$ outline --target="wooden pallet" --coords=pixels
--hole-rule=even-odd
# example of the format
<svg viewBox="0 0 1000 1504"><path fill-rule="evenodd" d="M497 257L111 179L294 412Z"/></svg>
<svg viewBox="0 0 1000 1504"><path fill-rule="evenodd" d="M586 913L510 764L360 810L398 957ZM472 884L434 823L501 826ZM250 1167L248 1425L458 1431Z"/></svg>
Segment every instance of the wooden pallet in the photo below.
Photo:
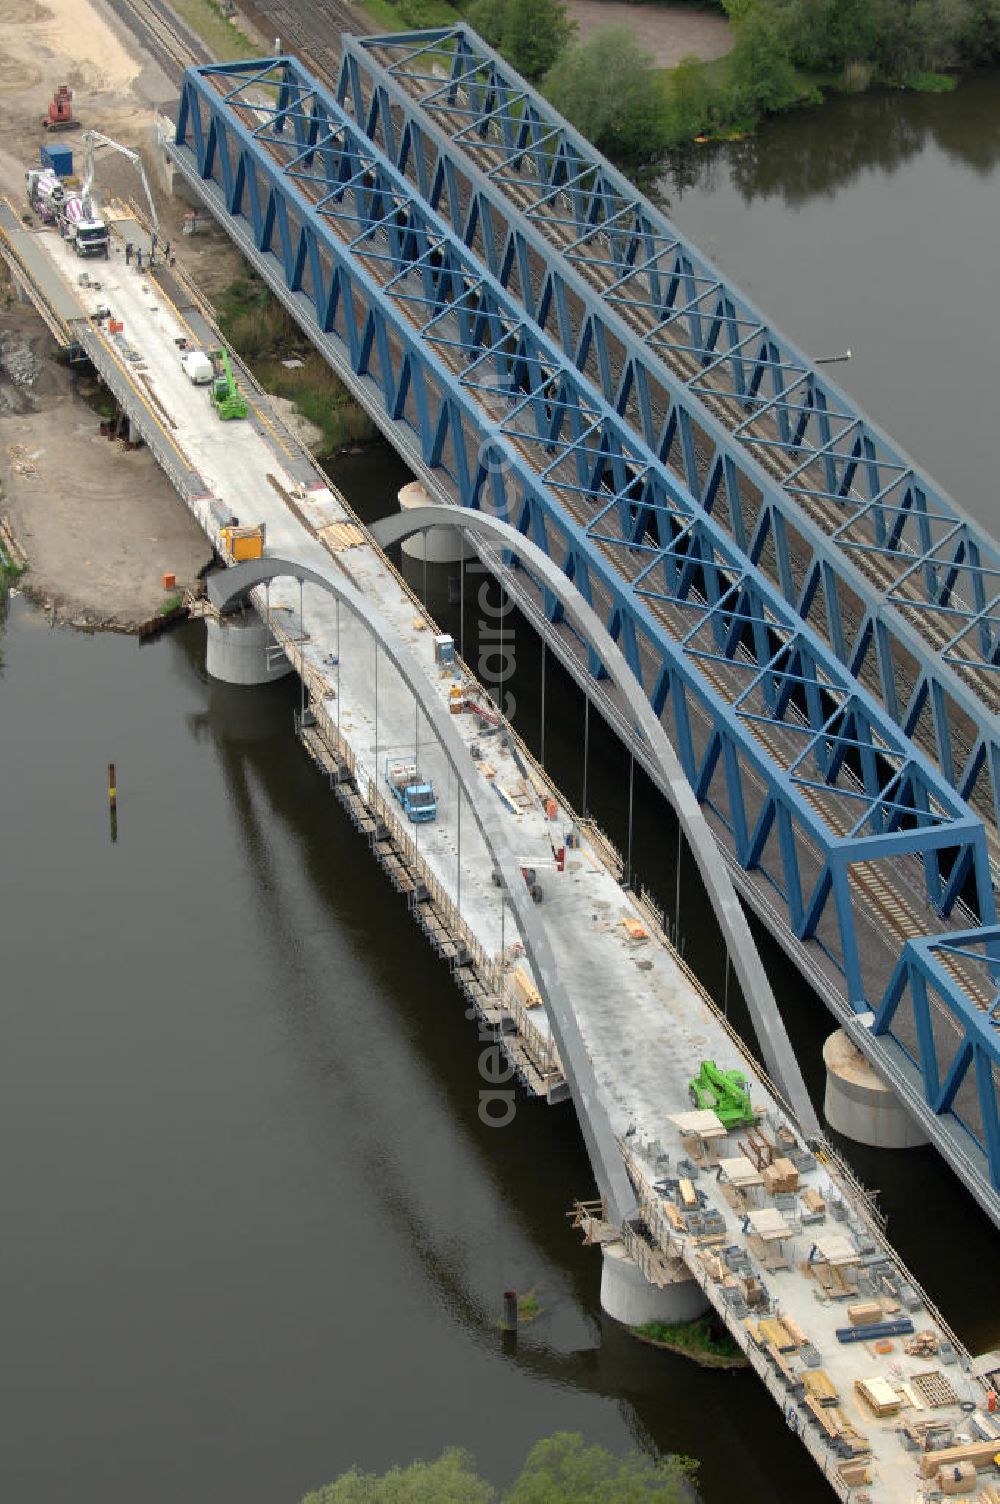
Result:
<svg viewBox="0 0 1000 1504"><path fill-rule="evenodd" d="M932 1409L941 1408L959 1403L960 1397L956 1392L947 1376L939 1370L933 1369L909 1377L908 1384L917 1394L927 1408Z"/></svg>
<svg viewBox="0 0 1000 1504"><path fill-rule="evenodd" d="M318 536L328 550L334 554L356 547L364 545L367 541L364 530L359 525L349 522L340 522L326 525L318 530Z"/></svg>

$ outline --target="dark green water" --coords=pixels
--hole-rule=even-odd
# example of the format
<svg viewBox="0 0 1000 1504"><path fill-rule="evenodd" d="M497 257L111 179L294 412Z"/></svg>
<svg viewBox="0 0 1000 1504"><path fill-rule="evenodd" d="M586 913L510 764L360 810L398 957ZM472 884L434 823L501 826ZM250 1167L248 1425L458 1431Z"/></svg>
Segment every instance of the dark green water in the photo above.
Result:
<svg viewBox="0 0 1000 1504"><path fill-rule="evenodd" d="M682 1450L701 1457L706 1501L824 1499L824 1486L753 1379L703 1371L634 1344L598 1312L599 1258L580 1248L562 1213L592 1180L571 1116L521 1101L513 1126L499 1133L479 1124L475 1040L449 980L292 737L293 686L239 692L206 682L198 627L149 646L52 630L18 602L6 630L0 694L0 944L4 1448L0 1449L0 1498L42 1504L285 1504L354 1463L373 1469L462 1443L498 1483L510 1477L534 1439L564 1427L610 1445ZM992 521L989 439L1000 304L989 295L998 206L996 80L945 99L854 100L796 119L703 164L704 179L675 198L675 215L811 351L854 345L859 358L841 371L874 413L980 516ZM988 1275L996 1237L930 1153L858 1156L864 1178L881 1188L895 1239L973 1347L1000 1342L1000 1322ZM552 673L545 745L558 779L580 796L580 694ZM672 908L674 836L651 794L639 788L636 868ZM827 1023L769 943L767 953L813 1085ZM595 728L589 802L623 843L625 759ZM336 476L365 516L391 508L399 467L373 453L340 462ZM722 966L694 877L684 870L681 926L689 956L721 994ZM544 1313L506 1352L496 1326L501 1291L535 1288ZM537 740L538 648L517 625L518 724ZM947 306L926 356L916 356L907 322L928 315L933 292ZM119 764L119 840L110 842L104 783L107 761ZM431 576L431 608L458 631L443 578ZM917 1214L934 1197L942 1233L930 1239ZM474 660L475 609L469 600L467 654Z"/></svg>

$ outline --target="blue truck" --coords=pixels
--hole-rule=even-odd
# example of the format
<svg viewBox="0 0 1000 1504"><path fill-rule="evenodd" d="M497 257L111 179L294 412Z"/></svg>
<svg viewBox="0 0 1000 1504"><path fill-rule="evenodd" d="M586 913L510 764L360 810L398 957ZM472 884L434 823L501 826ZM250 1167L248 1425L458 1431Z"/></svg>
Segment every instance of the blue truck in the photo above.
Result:
<svg viewBox="0 0 1000 1504"><path fill-rule="evenodd" d="M385 782L412 823L427 823L435 820L437 812L436 797L431 783L420 777L415 760L386 759Z"/></svg>

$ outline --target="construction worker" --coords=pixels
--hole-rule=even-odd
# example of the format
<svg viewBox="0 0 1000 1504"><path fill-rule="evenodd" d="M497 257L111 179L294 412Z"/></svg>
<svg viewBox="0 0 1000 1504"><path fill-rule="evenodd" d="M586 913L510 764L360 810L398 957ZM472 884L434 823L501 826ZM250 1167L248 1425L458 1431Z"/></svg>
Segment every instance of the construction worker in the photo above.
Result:
<svg viewBox="0 0 1000 1504"><path fill-rule="evenodd" d="M136 247L136 268L140 273L142 270L142 252L141 247Z"/></svg>
<svg viewBox="0 0 1000 1504"><path fill-rule="evenodd" d="M129 266L131 262L133 247L131 242L126 242L125 249L125 253L126 265Z"/></svg>

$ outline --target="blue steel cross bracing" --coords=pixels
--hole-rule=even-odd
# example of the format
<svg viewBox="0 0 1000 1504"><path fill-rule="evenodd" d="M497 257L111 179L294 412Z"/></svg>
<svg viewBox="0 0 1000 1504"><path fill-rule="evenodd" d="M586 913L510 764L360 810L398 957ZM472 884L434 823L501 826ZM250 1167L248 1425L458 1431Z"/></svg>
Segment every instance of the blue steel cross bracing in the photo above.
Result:
<svg viewBox="0 0 1000 1504"><path fill-rule="evenodd" d="M563 347L678 476L699 506L710 511L880 701L898 725L931 753L949 781L997 830L1000 802L1000 548L921 473L655 209L469 28L360 39L345 37L338 94L367 132Z"/></svg>
<svg viewBox="0 0 1000 1504"><path fill-rule="evenodd" d="M854 901L878 904L878 885L912 859L920 862L928 901L943 918L967 902L982 925L996 920L983 824L707 513L699 512L663 463L381 154L333 99L292 59L188 69L183 86L173 155L205 184L210 203L251 236L258 264L279 273L303 322L346 360L374 409L417 440L425 466L456 502L493 511L539 542L601 615L660 716L671 716L674 743L696 795L723 826L740 866L763 872L778 895L791 931L830 954L859 1013L881 998L867 984ZM945 1003L955 1038L972 1034L984 1051L995 1047L992 1024L953 975ZM947 1105L994 1167L995 1082L993 1102L962 1118L953 1096Z"/></svg>

